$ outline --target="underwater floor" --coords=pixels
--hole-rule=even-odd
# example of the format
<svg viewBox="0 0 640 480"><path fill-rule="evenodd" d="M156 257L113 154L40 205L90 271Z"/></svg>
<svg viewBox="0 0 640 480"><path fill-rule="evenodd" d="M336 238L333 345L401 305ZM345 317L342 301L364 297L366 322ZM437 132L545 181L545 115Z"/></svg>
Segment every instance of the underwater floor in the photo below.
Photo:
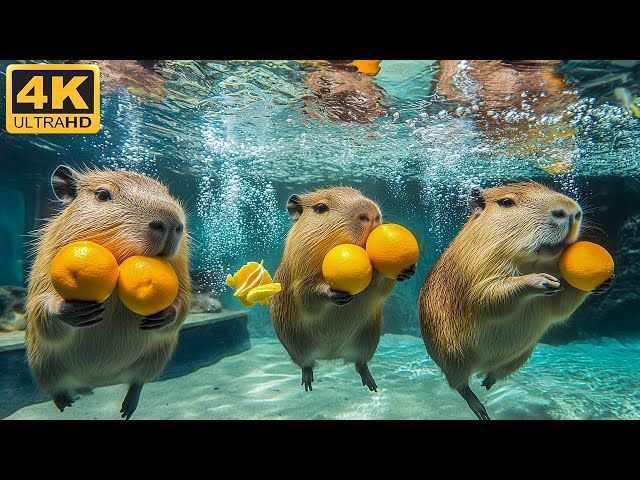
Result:
<svg viewBox="0 0 640 480"><path fill-rule="evenodd" d="M363 387L352 366L336 362L323 362L315 369L314 392L305 392L300 383L300 372L289 360L283 347L273 338L253 338L251 349L184 376L145 385L134 419L476 419L463 400L450 389L437 367L427 356L421 339L411 336L387 334L383 336L370 368L380 388L376 394ZM603 338L595 341L575 343L557 347L540 343L528 364L510 378L494 386L490 392L481 389L479 378L471 385L494 419L640 419L640 369L631 369L630 365L640 365L640 343L623 344L612 338ZM96 388L94 395L81 398L70 408L59 414L52 402L31 405L15 412L7 419L119 419L119 409L126 392L126 385Z"/></svg>

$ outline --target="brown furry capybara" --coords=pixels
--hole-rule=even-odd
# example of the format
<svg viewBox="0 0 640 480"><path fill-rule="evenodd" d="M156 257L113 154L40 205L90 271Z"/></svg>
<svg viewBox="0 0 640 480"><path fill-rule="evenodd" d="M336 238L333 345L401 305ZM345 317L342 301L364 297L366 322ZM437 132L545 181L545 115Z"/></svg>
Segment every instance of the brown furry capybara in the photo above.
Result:
<svg viewBox="0 0 640 480"><path fill-rule="evenodd" d="M335 61L312 61L306 62L304 68L310 70L303 85L314 94L304 97L305 106L302 112L318 119L322 119L320 112L331 121L367 124L371 123L375 120L386 115L387 109L384 105L385 101L384 92L371 76L360 72L357 66L353 65L351 60Z"/></svg>
<svg viewBox="0 0 640 480"><path fill-rule="evenodd" d="M505 154L530 157L538 167L550 173L559 174L572 170L579 156L576 128L567 121L550 121L567 114L567 108L578 101L578 95L567 79L560 72L561 60L444 60L439 62L437 93L445 99L462 107L472 118L476 118L475 129L492 143L503 147Z"/></svg>
<svg viewBox="0 0 640 480"><path fill-rule="evenodd" d="M466 224L427 274L419 296L419 314L422 333L428 353L445 375L451 388L457 390L479 419L489 419L485 408L467 384L473 371L487 374L482 384L488 389L495 383L519 369L529 358L537 342L550 325L565 320L576 310L589 294L564 282L558 269L558 259L566 247L577 240L581 229L582 209L575 201L534 182L525 182L482 190L474 189L470 198L473 213ZM610 278L592 293L601 293L610 287Z"/></svg>
<svg viewBox="0 0 640 480"><path fill-rule="evenodd" d="M364 291L355 295L332 290L322 274L323 259L329 250L338 244L351 243L363 247L370 232L382 222L381 213L377 205L357 190L347 187L335 187L290 197L287 206L289 214L296 220L288 235L282 261L274 276L274 281L282 283L282 291L272 298L271 316L275 332L293 360L302 370L302 382L307 390L312 390L313 372L317 360L343 359L347 362L353 362L365 385L373 392L378 388L367 366L376 349L380 338L383 304L397 281L385 277L374 270L372 281ZM402 282L415 274L415 265L400 274L397 280Z"/></svg>
<svg viewBox="0 0 640 480"><path fill-rule="evenodd" d="M166 66L166 62L162 60L68 60L64 63L75 64L96 64L100 70L101 89L103 93L116 93L119 87L125 87L129 93L159 99L164 98L168 92L164 86L169 80L159 73L159 68Z"/></svg>
<svg viewBox="0 0 640 480"><path fill-rule="evenodd" d="M94 387L118 383L129 383L129 389L121 409L122 416L128 419L135 411L143 385L160 374L173 352L178 339L178 332L188 313L190 300L190 280L188 272L188 238L185 228L185 215L181 206L161 183L144 175L122 171L92 170L79 173L66 166L59 166L52 175L51 183L56 197L65 204L64 210L52 219L40 230L35 247L36 256L30 275L27 303L28 325L26 335L28 359L32 374L39 387L51 397L60 411L72 404L77 394L88 392ZM178 275L179 289L177 297L171 306L160 312L146 317L133 313L122 304L116 290L102 303L63 300L55 291L50 280L50 268L53 258L64 245L81 240L95 241L109 249L119 263L131 255L160 256L169 261Z"/></svg>

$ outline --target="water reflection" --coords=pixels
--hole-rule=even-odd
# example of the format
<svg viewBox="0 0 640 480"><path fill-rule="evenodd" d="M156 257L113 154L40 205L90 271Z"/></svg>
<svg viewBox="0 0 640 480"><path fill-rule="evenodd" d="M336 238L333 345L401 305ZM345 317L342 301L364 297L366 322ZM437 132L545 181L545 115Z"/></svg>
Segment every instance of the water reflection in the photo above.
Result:
<svg viewBox="0 0 640 480"><path fill-rule="evenodd" d="M359 61L346 60L336 61L313 61L305 62L302 67L308 74L303 85L310 90L313 94L304 97L305 107L302 112L320 120L324 116L333 121L354 122L366 124L370 123L386 114L386 109L383 103L384 96L383 91L372 78L380 69L373 61Z"/></svg>
<svg viewBox="0 0 640 480"><path fill-rule="evenodd" d="M125 88L129 93L159 99L163 98L167 92L163 86L168 80L156 70L165 66L165 61L159 60L68 60L65 63L95 64L99 67L101 76L101 89L103 94L108 94L117 93L119 87Z"/></svg>
<svg viewBox="0 0 640 480"><path fill-rule="evenodd" d="M439 82L436 90L446 100L458 105L453 107L456 116L476 118L476 129L487 139L504 147L512 155L524 155L532 159L541 169L554 174L565 173L573 169L579 156L576 140L577 129L566 121L570 113L569 107L577 102L578 93L559 72L560 60L493 60L489 61L473 60L442 60L440 64Z"/></svg>

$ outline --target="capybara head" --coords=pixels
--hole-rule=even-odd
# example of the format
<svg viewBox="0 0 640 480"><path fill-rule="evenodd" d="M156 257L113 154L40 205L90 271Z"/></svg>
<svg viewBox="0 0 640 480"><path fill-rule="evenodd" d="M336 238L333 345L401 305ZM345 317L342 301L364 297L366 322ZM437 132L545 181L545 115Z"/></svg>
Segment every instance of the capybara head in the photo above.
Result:
<svg viewBox="0 0 640 480"><path fill-rule="evenodd" d="M344 243L351 243L364 247L369 233L382 222L381 212L377 205L356 189L348 187L336 187L319 190L301 195L291 195L286 206L290 216L296 220L289 234L289 239L297 244L297 250L302 249L311 252L319 253L318 249L325 254L334 246Z"/></svg>
<svg viewBox="0 0 640 480"><path fill-rule="evenodd" d="M480 234L478 240L482 242L490 242L503 251L505 256L524 261L533 261L552 258L558 256L566 246L576 241L580 233L582 210L576 201L566 196L553 191L535 182L525 182L484 189L473 189L469 198L469 203L473 211L470 223L475 223L473 230Z"/></svg>
<svg viewBox="0 0 640 480"><path fill-rule="evenodd" d="M131 172L103 170L98 169L78 172L63 164L57 168L52 175L51 182L56 197L67 205L65 214L66 225L71 235L100 243L111 250L119 262L131 255L159 256L170 258L177 254L184 237L186 218L182 207L178 201L171 196L166 186L147 176Z"/></svg>

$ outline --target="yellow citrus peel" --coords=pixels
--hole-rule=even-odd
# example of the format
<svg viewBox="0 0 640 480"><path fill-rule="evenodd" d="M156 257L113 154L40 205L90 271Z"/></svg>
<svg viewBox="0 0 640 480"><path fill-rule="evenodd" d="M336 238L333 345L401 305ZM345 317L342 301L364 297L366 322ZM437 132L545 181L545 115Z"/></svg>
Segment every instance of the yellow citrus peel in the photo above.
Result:
<svg viewBox="0 0 640 480"><path fill-rule="evenodd" d="M256 303L266 306L271 296L281 291L281 283L273 283L272 277L264 267L263 261L259 263L255 262L249 262L243 266L233 275L228 275L226 281L228 287L237 289L234 294L244 306L249 307Z"/></svg>

